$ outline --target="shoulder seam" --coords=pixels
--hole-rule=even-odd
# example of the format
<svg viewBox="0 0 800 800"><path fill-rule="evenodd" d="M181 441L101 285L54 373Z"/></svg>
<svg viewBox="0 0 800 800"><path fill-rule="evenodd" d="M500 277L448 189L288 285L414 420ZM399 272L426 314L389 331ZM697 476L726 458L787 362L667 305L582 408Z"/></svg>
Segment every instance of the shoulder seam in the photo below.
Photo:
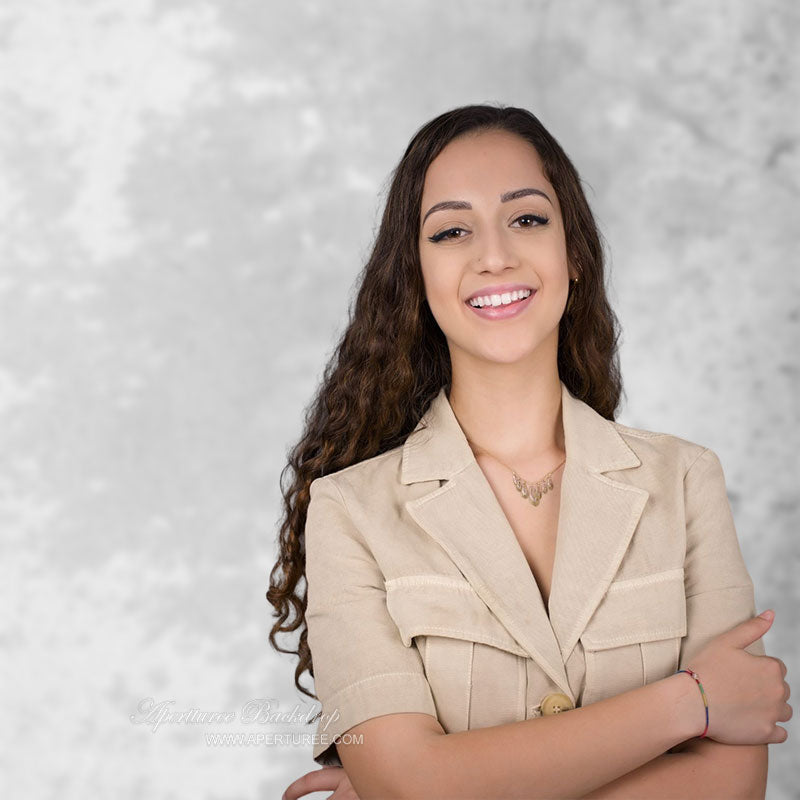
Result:
<svg viewBox="0 0 800 800"><path fill-rule="evenodd" d="M345 512L355 534L355 538L372 554L372 549L364 533L350 510L341 487L334 477L339 473L332 473L319 480L328 479L329 484L335 488L335 492L338 496L340 504ZM335 502L337 498L333 498Z"/></svg>
<svg viewBox="0 0 800 800"><path fill-rule="evenodd" d="M688 474L695 465L705 453L709 452L710 448L704 447L703 449L692 462L687 469L684 475L684 482Z"/></svg>
<svg viewBox="0 0 800 800"><path fill-rule="evenodd" d="M347 514L352 518L352 516L348 507L342 491L340 485L335 480L331 480L331 482L336 489L336 491Z"/></svg>

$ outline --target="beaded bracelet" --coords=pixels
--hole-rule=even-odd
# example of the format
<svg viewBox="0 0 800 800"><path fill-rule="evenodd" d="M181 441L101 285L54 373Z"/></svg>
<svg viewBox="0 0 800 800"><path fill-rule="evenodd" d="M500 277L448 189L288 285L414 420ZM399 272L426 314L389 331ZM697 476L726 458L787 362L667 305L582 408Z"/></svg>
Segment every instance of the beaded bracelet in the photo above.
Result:
<svg viewBox="0 0 800 800"><path fill-rule="evenodd" d="M705 729L699 738L705 737L708 731L709 721L708 702L701 682L697 673L690 668L678 670L675 674L678 674L682 672L686 673L696 681L700 690L704 704L705 709L706 723Z"/></svg>

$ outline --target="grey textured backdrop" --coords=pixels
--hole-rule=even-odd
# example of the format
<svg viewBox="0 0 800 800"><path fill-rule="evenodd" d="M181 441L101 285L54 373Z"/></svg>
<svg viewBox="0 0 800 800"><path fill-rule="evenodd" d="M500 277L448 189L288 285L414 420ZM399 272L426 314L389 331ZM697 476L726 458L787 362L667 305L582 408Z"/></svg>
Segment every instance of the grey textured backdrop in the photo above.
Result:
<svg viewBox="0 0 800 800"><path fill-rule="evenodd" d="M207 746L205 733L309 733L298 722L245 723L241 711L251 699L271 697L273 711L314 710L293 687L294 660L271 651L266 639L272 621L265 595L280 509L278 475L347 310L353 283L371 244L388 176L414 131L429 118L458 104L493 101L525 106L541 117L578 165L610 249L610 292L624 329L622 361L627 393L622 423L678 434L715 449L722 459L745 557L756 584L757 609L777 609L766 650L786 661L798 695L798 432L798 5L790 0L733 0L634 2L421 0L336 3L146 0L4 0L0 13L0 249L0 489L2 656L0 752L4 796L19 798L277 798L290 779L314 767L308 743ZM234 712L231 722L170 721L153 728L132 722L143 699L174 701L170 709ZM791 763L798 755L792 719L788 743L770 747L770 800L800 797Z"/></svg>

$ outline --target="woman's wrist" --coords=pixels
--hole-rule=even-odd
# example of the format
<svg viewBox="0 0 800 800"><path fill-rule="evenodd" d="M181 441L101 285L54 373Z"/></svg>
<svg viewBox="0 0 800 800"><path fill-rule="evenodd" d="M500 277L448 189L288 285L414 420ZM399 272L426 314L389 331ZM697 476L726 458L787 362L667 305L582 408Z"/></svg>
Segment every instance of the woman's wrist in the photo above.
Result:
<svg viewBox="0 0 800 800"><path fill-rule="evenodd" d="M665 701L673 711L671 724L677 743L701 736L706 727L706 709L702 695L696 682L686 673L676 673L658 681L663 685L665 696Z"/></svg>
<svg viewBox="0 0 800 800"><path fill-rule="evenodd" d="M707 736L709 724L709 712L706 694L699 675L689 667L684 669L678 670L676 674L685 673L694 680L699 690L704 705L705 725L700 737L703 738Z"/></svg>

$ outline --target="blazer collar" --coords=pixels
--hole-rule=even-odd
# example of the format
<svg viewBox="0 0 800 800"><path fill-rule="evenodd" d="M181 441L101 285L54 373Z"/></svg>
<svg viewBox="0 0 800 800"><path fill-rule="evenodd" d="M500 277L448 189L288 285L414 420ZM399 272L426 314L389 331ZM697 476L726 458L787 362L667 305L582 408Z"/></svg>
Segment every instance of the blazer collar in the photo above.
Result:
<svg viewBox="0 0 800 800"><path fill-rule="evenodd" d="M435 482L430 493L404 503L409 514L448 553L468 581L510 633L561 689L575 701L564 666L617 570L650 494L642 488L611 478L603 473L637 467L641 462L611 422L574 396L561 380L562 417L565 439L566 460L562 480L557 540L551 590L547 609L517 538L473 454L442 388L402 447L401 483Z"/></svg>

